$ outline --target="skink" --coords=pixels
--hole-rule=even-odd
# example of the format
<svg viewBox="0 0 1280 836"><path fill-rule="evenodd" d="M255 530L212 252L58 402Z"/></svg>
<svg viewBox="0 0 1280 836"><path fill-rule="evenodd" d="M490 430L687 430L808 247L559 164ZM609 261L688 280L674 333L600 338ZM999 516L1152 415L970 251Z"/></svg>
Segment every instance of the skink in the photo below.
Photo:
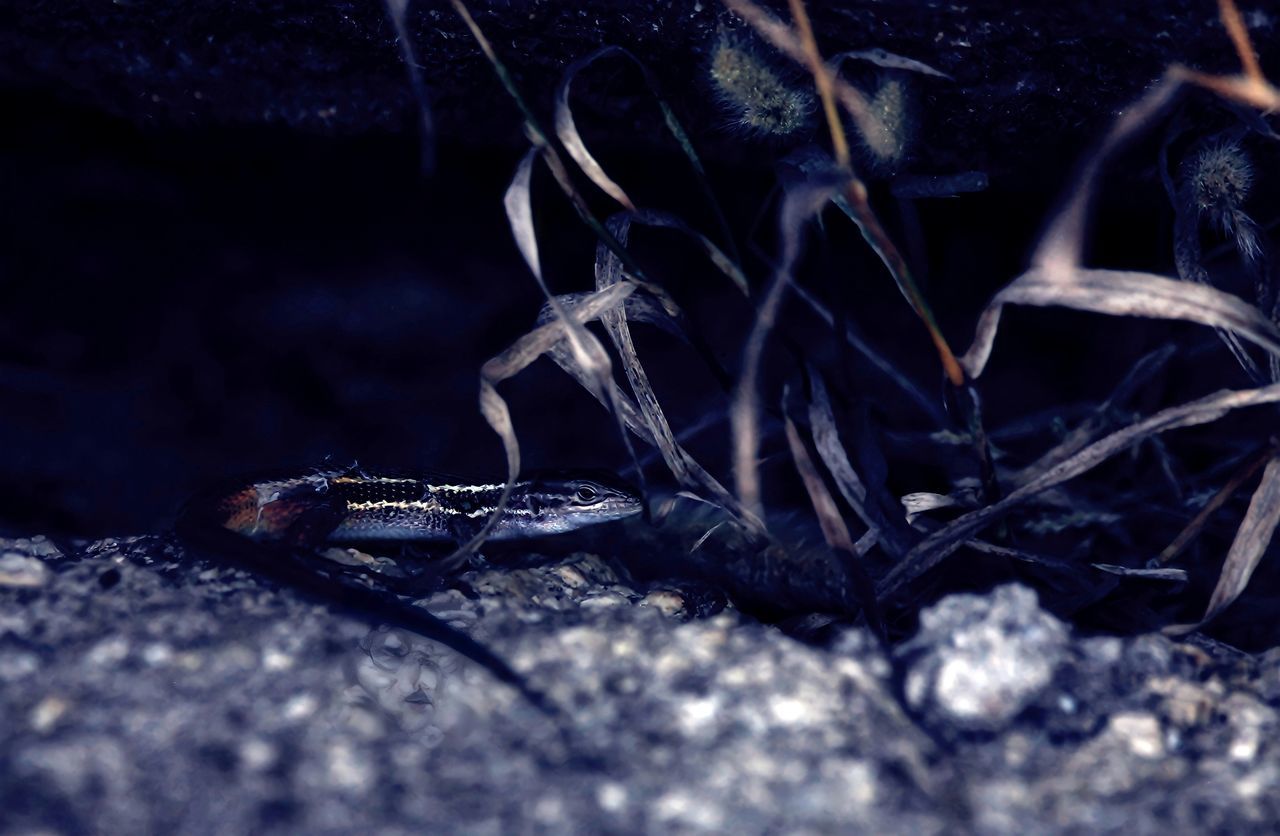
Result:
<svg viewBox="0 0 1280 836"><path fill-rule="evenodd" d="M504 485L461 483L433 478L375 473L354 466L283 474L242 481L194 498L180 515L176 531L188 546L237 561L244 567L324 601L335 602L372 625L390 622L446 645L489 670L497 678L519 691L535 707L562 720L563 716L549 700L492 651L422 609L393 596L324 575L304 553L324 545L367 541L460 542L471 539L494 510ZM602 473L544 473L518 483L490 537L511 540L559 534L640 513L643 501L632 490Z"/></svg>
<svg viewBox="0 0 1280 836"><path fill-rule="evenodd" d="M358 468L343 468L257 479L206 500L203 512L224 528L251 540L309 546L375 541L463 542L475 534L497 507L503 484L474 484L433 478L375 473ZM524 539L564 533L640 513L641 499L629 488L602 473L547 472L517 483L489 539L500 540Z"/></svg>

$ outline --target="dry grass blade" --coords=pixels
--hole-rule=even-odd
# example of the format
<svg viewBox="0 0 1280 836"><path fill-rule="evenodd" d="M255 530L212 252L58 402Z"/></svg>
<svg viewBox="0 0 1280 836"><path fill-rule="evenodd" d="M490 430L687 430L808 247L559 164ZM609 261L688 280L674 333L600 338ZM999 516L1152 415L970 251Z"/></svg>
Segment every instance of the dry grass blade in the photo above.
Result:
<svg viewBox="0 0 1280 836"><path fill-rule="evenodd" d="M526 135L538 152L562 191L569 200L580 220L590 228L600 241L615 251L637 281L644 281L643 272L611 235L590 210L588 203L578 191L568 170L511 76L462 0L450 0L451 4L471 33L508 93L523 115Z"/></svg>
<svg viewBox="0 0 1280 836"><path fill-rule="evenodd" d="M1268 463L1227 555L1218 583L1211 596L1203 621L1208 621L1216 616L1241 594L1270 543L1277 525L1280 521L1280 457L1273 457Z"/></svg>
<svg viewBox="0 0 1280 836"><path fill-rule="evenodd" d="M1148 563L1149 567L1154 568L1164 565L1175 559L1202 530L1214 513L1222 507L1248 479L1269 460L1272 454L1269 448L1263 455L1254 456L1223 485L1167 547L1155 558Z"/></svg>
<svg viewBox="0 0 1280 836"><path fill-rule="evenodd" d="M520 163L504 198L504 204L516 244L556 316L566 322L566 340L577 364L587 371L594 380L592 392L606 392L610 363L607 355L597 339L580 324L569 318L550 292L542 273L532 213L531 190L532 166L541 154L535 147L527 153Z"/></svg>
<svg viewBox="0 0 1280 836"><path fill-rule="evenodd" d="M1015 490L999 501L957 518L918 544L881 580L877 593L882 601L909 582L951 555L968 539L992 522L1035 495L1091 469L1112 456L1151 436L1174 429L1212 422L1233 410L1256 405L1280 402L1280 383L1264 387L1239 391L1225 390L1186 404L1164 410L1124 428L1094 443Z"/></svg>
<svg viewBox="0 0 1280 836"><path fill-rule="evenodd" d="M699 500L717 506L731 515L750 540L764 536L764 525L743 508L739 502L674 439L632 346L628 330L626 337L615 338L611 327L610 334L622 357L631 385L641 400L640 405L623 391L610 375L603 382L578 362L566 339L558 340L544 352L617 417L623 427L659 451L669 468L686 488L707 494ZM647 294L634 293L626 298L619 310L628 318L652 323L687 341L691 335L684 329L679 315ZM611 250L602 245L597 248L597 282L603 288L612 286L628 276ZM579 306L598 295L594 293L572 293L556 296L554 302L577 318ZM612 229L625 240L632 214L623 213L610 221ZM539 315L538 325L558 321L549 300ZM640 478L641 463L633 455L634 473Z"/></svg>
<svg viewBox="0 0 1280 836"><path fill-rule="evenodd" d="M1188 575L1185 570L1164 568L1136 568L1100 563L1091 563L1090 567L1111 574L1124 577L1132 577L1178 583L1182 583L1188 581Z"/></svg>
<svg viewBox="0 0 1280 836"><path fill-rule="evenodd" d="M823 463L831 474L841 495L891 556L898 559L910 546L894 526L887 524L875 503L869 501L867 487L857 474L841 441L830 399L823 378L814 368L807 371L812 399L809 405L808 414L816 450Z"/></svg>
<svg viewBox="0 0 1280 836"><path fill-rule="evenodd" d="M597 317L614 304L619 305L637 288L633 283L620 282L606 293L599 293L580 301L572 316L562 308L549 290L542 273L532 212L531 193L532 166L541 154L536 146L528 152L520 163L504 198L504 203L515 242L556 317L554 322L536 329L502 355L487 362L482 369L479 403L482 415L502 440L508 464L508 478L496 507L478 534L443 561L446 568L460 565L482 544L503 513L519 474L520 464L519 447L507 405L496 390L496 384L522 369L535 359L563 342L570 351L574 367L582 370L584 386L607 404L619 423L620 432L629 451L630 442L624 427L625 421L614 397L610 361L604 348L582 323Z"/></svg>
<svg viewBox="0 0 1280 836"><path fill-rule="evenodd" d="M643 69L647 82L651 80L647 71L629 52L618 47L605 47L570 64L564 73L556 94L554 123L556 134L565 150L581 169L600 189L629 210L635 210L636 206L622 187L606 174L602 167L586 147L576 126L569 103L571 86L578 73L599 59L611 54L624 54Z"/></svg>
<svg viewBox="0 0 1280 836"><path fill-rule="evenodd" d="M995 544L979 539L970 539L964 542L964 546L978 552L1019 561L1025 563L1043 566L1059 571L1071 573L1079 570L1078 565L1059 558L1040 555L1009 547Z"/></svg>
<svg viewBox="0 0 1280 836"><path fill-rule="evenodd" d="M1270 543L1280 519L1280 457L1273 456L1268 462L1224 562L1219 578L1203 617L1198 624L1171 626L1166 632L1180 634L1193 630L1214 618L1233 602L1242 593Z"/></svg>
<svg viewBox="0 0 1280 836"><path fill-rule="evenodd" d="M793 460L812 504L826 543L834 551L845 556L843 562L852 582L854 597L864 613L870 628L883 639L884 629L881 613L875 598L874 585L859 561L864 553L852 540L835 502L807 451L796 427L790 417L784 415L785 433Z"/></svg>
<svg viewBox="0 0 1280 836"><path fill-rule="evenodd" d="M745 274L736 260L726 253L707 237L691 227L678 217L667 213L654 210L638 210L628 215L629 223L645 226L675 230L692 238L700 245L710 262L733 283L736 289L744 296L749 296L749 285Z"/></svg>
<svg viewBox="0 0 1280 836"><path fill-rule="evenodd" d="M844 338L847 344L860 354L889 381L893 383L901 392L938 426L948 425L948 420L938 404L858 333L847 319L844 324ZM836 328L836 318L830 309L802 285L796 284L793 291L820 318L831 328Z"/></svg>
<svg viewBox="0 0 1280 836"><path fill-rule="evenodd" d="M1054 570L1072 575L1080 574L1081 565L1072 561L1041 555L990 543L979 539L970 539L963 545L975 551L1043 566ZM1187 574L1184 570L1170 569L1141 569L1101 563L1086 564L1091 568L1112 575L1170 582L1186 582Z"/></svg>
<svg viewBox="0 0 1280 836"><path fill-rule="evenodd" d="M642 322L656 327L686 343L690 343L692 336L688 331L682 317L671 315L664 305L645 293L637 293L628 297L623 305L629 321ZM585 299L592 295L592 292L571 292L556 295L555 299L564 311L571 311ZM535 325L542 325L555 320L556 315L549 302L545 302L540 310Z"/></svg>
<svg viewBox="0 0 1280 836"><path fill-rule="evenodd" d="M434 126L426 84L423 78L421 68L416 59L406 20L409 0L385 0L396 31L404 62L408 70L412 89L419 112L421 136L421 168L424 175L433 173L435 165L435 143Z"/></svg>
<svg viewBox="0 0 1280 836"><path fill-rule="evenodd" d="M596 398L606 410L614 408L627 429L647 443L654 444L653 438L643 416L638 407L614 381L609 382L610 392L600 392L595 387L594 378L576 363L571 352L561 341L547 351L547 355L560 367Z"/></svg>
<svg viewBox="0 0 1280 836"><path fill-rule="evenodd" d="M1028 482L1058 463L1076 453L1114 422L1113 412L1126 402L1137 388L1154 377L1169 362L1176 350L1175 346L1167 344L1143 356L1131 369L1103 403L1094 408L1085 420L1069 431L1061 441L1031 464L1008 477L1008 481L1015 486Z"/></svg>
<svg viewBox="0 0 1280 836"><path fill-rule="evenodd" d="M1265 80L1254 79L1243 75L1229 76L1217 76L1199 72L1182 67L1175 67L1170 72L1173 77L1198 85L1226 99L1233 100L1269 113L1280 109L1280 91Z"/></svg>
<svg viewBox="0 0 1280 836"><path fill-rule="evenodd" d="M820 153L793 155L793 164L810 177L820 173L844 177L845 183L843 192L836 200L837 204L857 226L864 239L884 265L905 299L926 327L948 378L953 386L962 386L964 382L963 372L939 327L927 301L915 282L907 263L871 208L865 184L855 176L849 162L843 127L838 118L828 110L828 124L836 154L835 163L821 159ZM811 36L800 49L802 55L813 54L813 59L798 59L815 73L815 81L822 92L824 84L833 84L837 92L844 82L832 75L830 68L819 60ZM864 141L875 149L878 139L886 141L888 136L879 120L869 116L859 126ZM780 21L773 19L760 25L777 25L790 32ZM723 0L732 7L750 0ZM803 4L796 0L794 5L803 17ZM753 26L757 26L757 18L747 17Z"/></svg>
<svg viewBox="0 0 1280 836"><path fill-rule="evenodd" d="M964 386L964 377L959 364L942 333L927 301L915 282L906 261L888 236L870 206L865 186L859 181L854 181L836 202L841 209L858 227L864 239L884 264L903 296L924 324L934 344L949 380L956 387Z"/></svg>
<svg viewBox="0 0 1280 836"><path fill-rule="evenodd" d="M961 359L967 373L974 378L980 376L989 358L1004 304L1060 306L1106 314L1190 321L1234 332L1273 354L1280 354L1280 330L1258 309L1235 296L1206 285L1194 284L1148 273L1074 268L1069 270L1032 269L1016 279L997 294L980 315L972 345Z"/></svg>
<svg viewBox="0 0 1280 836"><path fill-rule="evenodd" d="M698 185L714 214L732 258L722 257L741 273L736 263L740 261L729 225L711 187L709 179L690 138L660 90L657 78L647 66L628 50L617 46L606 46L587 56L572 63L565 71L557 91L554 120L556 133L566 151L584 173L604 191L629 210L636 211L636 206L619 184L607 175L600 164L588 150L577 128L569 102L569 96L572 82L580 72L602 58L617 56L627 58L641 73L645 83L662 113L665 126L677 143L693 171ZM719 252L704 236L698 235L709 248Z"/></svg>
<svg viewBox="0 0 1280 836"><path fill-rule="evenodd" d="M1178 80L1166 75L1139 100L1119 115L1096 150L1090 154L1070 181L1073 185L1070 195L1050 223L1032 258L1032 266L1053 273L1069 272L1080 266L1088 214L1098 177L1106 160L1157 117L1172 100L1180 85Z"/></svg>
<svg viewBox="0 0 1280 836"><path fill-rule="evenodd" d="M665 213L651 210L639 210L634 212L620 213L609 220L605 226L610 241L601 241L601 247L608 252L620 272L649 293L644 297L633 297L628 303L628 315L644 317L696 347L702 345L696 334L686 331L680 325L678 331L672 329L671 324L681 322L682 314L675 302L660 285L639 278L629 272L627 261L613 248L626 246L614 234L622 218L628 227L634 224L675 230L691 237L702 247L712 265L731 281L736 289L746 297L750 294L746 276L736 262L705 236L690 227L678 218ZM666 321L654 311L650 317L649 305L655 301L660 303ZM571 299L573 294L556 296L558 300ZM598 247L597 272L602 259ZM545 311L539 315L540 319L546 316Z"/></svg>
<svg viewBox="0 0 1280 836"><path fill-rule="evenodd" d="M780 214L781 256L770 287L759 305L756 318L745 345L739 382L729 414L733 439L733 465L738 498L749 511L760 519L764 519L757 460L759 441L759 414L758 377L765 341L775 321L786 289L792 282L792 275L801 252L804 227L835 194L838 184L829 182L824 184L804 183L795 185L786 192Z"/></svg>
<svg viewBox="0 0 1280 836"><path fill-rule="evenodd" d="M825 540L829 546L855 555L855 546L833 498L823 483L822 478L809 455L794 423L789 416L784 416L785 433L793 460L815 511Z"/></svg>
<svg viewBox="0 0 1280 836"><path fill-rule="evenodd" d="M635 451L627 431L628 426L620 408L612 375L612 366L608 354L595 336L582 325L569 316L551 293L542 274L532 216L531 187L532 165L540 157L545 160L550 159L536 147L530 150L522 160L504 198L504 203L517 246L547 299L547 304L555 315L566 324L564 344L568 346L574 366L583 372L582 380L590 392L603 402L617 422L620 437L632 461L637 462ZM501 502L493 516L498 516L502 508ZM613 252L602 246L613 258Z"/></svg>
<svg viewBox="0 0 1280 836"><path fill-rule="evenodd" d="M1220 16L1241 60L1244 72L1236 76L1215 76L1175 65L1136 102L1119 115L1096 150L1088 156L1075 177L1070 195L1049 226L1032 259L1032 266L1054 272L1068 272L1080 266L1088 210L1103 163L1117 150L1154 120L1172 100L1184 82L1195 84L1226 98L1269 112L1280 110L1280 91L1268 82L1262 73L1242 18L1232 0L1219 0Z"/></svg>
<svg viewBox="0 0 1280 836"><path fill-rule="evenodd" d="M638 408L625 397L612 379L608 357L596 338L575 318L567 316L545 285L538 260L529 195L533 159L539 154L580 217L627 270L629 280L614 287L626 289L619 301L642 285L674 315L679 311L661 288L648 282L630 255L606 227L597 220L574 185L569 173L494 49L461 0L450 0L502 83L523 114L526 134L534 146L520 165L505 200L517 244L538 281L562 329L539 353L548 353L609 409L616 419L625 444L638 468L627 429L653 444L653 437ZM497 508L479 534L447 560L452 565L466 559L487 536L510 495L519 467L519 452L507 407L486 375L497 370L490 361L482 375L480 402L484 416L502 437L506 449L510 474ZM764 533L763 523L747 511L705 470L688 458L687 470L729 510L735 511L744 530L752 539ZM669 127L683 139L683 133L670 115ZM701 163L691 156L701 176Z"/></svg>
<svg viewBox="0 0 1280 836"><path fill-rule="evenodd" d="M485 363L481 371L479 402L481 413L503 442L508 468L507 480L495 510L475 537L443 561L442 565L445 569L460 565L475 552L488 536L505 507L520 471L520 449L506 402L497 391L498 384L520 372L535 360L568 338L570 327L582 328L584 323L600 317L606 311L623 304L636 287L629 283L619 283L607 289L591 294L580 301L571 314L539 327L522 337L506 350Z"/></svg>
<svg viewBox="0 0 1280 836"><path fill-rule="evenodd" d="M870 528L876 527L861 507L867 497L867 489L852 467L844 447L840 440L830 398L821 374L811 366L805 366L812 397L808 412L816 447L820 456L835 480L843 496Z"/></svg>
<svg viewBox="0 0 1280 836"><path fill-rule="evenodd" d="M603 321L612 342L618 353L628 381L652 439L662 454L664 461L683 487L691 487L691 476L686 466L686 459L675 440L668 422L635 349L624 307L605 313ZM603 246L598 246L597 253L596 286L599 291L623 281L621 264L613 253ZM624 247L628 241L630 222L626 216L609 220L609 229ZM643 470L637 465L637 474L642 476Z"/></svg>
<svg viewBox="0 0 1280 836"><path fill-rule="evenodd" d="M850 163L849 147L837 110L834 86L835 72L822 59L808 14L803 0L789 0L789 6L806 64L813 77L823 107L825 120L829 128L835 160L841 168L848 168ZM877 130L874 137L868 136L866 141L884 143L882 132Z"/></svg>
<svg viewBox="0 0 1280 836"><path fill-rule="evenodd" d="M616 409L618 415L627 429L647 443L654 445L653 436L639 408L621 388L610 378L607 391L600 390L596 378L575 361L573 353L568 347L565 340L560 339L545 352L560 368L572 377L607 409ZM579 305L597 294L593 293L562 294L555 299L567 310L576 312ZM543 313L539 316L538 325L557 321L548 304L544 306ZM650 313L656 310L662 310L661 306L651 300L641 303L642 309ZM627 297L623 305L629 308L637 293ZM671 324L668 318L661 321Z"/></svg>
<svg viewBox="0 0 1280 836"><path fill-rule="evenodd" d="M541 131L536 118L521 95L505 65L498 57L491 44L472 16L462 0L450 0L451 5L469 30L505 88L523 115L527 130L538 135L533 140L536 145L546 145L545 133Z"/></svg>
<svg viewBox="0 0 1280 836"><path fill-rule="evenodd" d="M692 348L705 363L710 373L724 391L731 391L733 384L732 378L719 362L710 344L695 331L690 329L682 312L678 311L673 314L668 307L646 293L639 293L629 296L625 304L625 313L628 320L652 325L673 336ZM570 310L588 294L579 292L556 295L556 301L566 310ZM555 313L548 301L540 310L535 324L540 325L555 319ZM564 357L571 359L568 350L564 349Z"/></svg>
<svg viewBox="0 0 1280 836"><path fill-rule="evenodd" d="M547 304L553 315L567 323L565 340L553 347L552 353L560 365L570 371L589 392L604 404L618 422L620 435L633 461L638 463L627 430L639 425L632 405L620 393L611 375L611 364L607 354L594 335L568 317L555 296L551 295L541 272L532 220L530 185L532 163L538 157L538 148L533 148L524 158L506 195L505 203L517 245L547 298ZM671 302L668 311L675 306Z"/></svg>
<svg viewBox="0 0 1280 836"><path fill-rule="evenodd" d="M905 494L899 499L905 511L906 520L909 525L914 525L919 518L932 511L944 508L955 507L962 504L961 500L953 496L932 492L922 491Z"/></svg>
<svg viewBox="0 0 1280 836"><path fill-rule="evenodd" d="M828 60L834 69L838 69L845 60L859 60L868 62L883 68L908 71L954 81L951 76L917 60L889 52L881 48L841 52L833 56Z"/></svg>
<svg viewBox="0 0 1280 836"><path fill-rule="evenodd" d="M1244 20L1233 0L1219 0L1219 10L1220 18L1240 58L1244 75L1248 78L1260 82L1265 82L1265 78L1261 70L1255 50L1252 46Z"/></svg>
<svg viewBox="0 0 1280 836"><path fill-rule="evenodd" d="M604 324L619 355L636 401L615 396L616 401L627 405L627 422L630 427L633 407L638 410L645 432L636 434L659 450L667 467L683 487L706 492L712 501L731 515L752 538L764 535L764 526L758 517L745 508L676 441L634 347L627 321L627 311L625 307L604 315ZM622 281L625 274L621 263L610 249L602 245L597 248L596 277L597 289L604 289ZM625 245L636 214L624 213L610 220L609 231ZM637 460L635 472L640 473L641 469Z"/></svg>

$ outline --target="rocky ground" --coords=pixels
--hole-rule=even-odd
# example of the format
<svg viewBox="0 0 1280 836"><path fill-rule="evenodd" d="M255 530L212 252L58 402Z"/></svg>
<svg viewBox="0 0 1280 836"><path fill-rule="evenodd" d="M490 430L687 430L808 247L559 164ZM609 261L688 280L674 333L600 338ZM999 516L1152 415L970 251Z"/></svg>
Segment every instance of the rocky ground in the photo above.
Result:
<svg viewBox="0 0 1280 836"><path fill-rule="evenodd" d="M1033 590L1008 584L985 595L951 595L924 612L917 635L888 654L863 630L848 629L826 649L808 647L729 608L709 617L689 617L694 603L675 585L640 589L603 558L582 554L528 569L472 571L424 605L496 649L563 708L572 722L563 730L474 665L400 630L367 626L244 573L195 559L163 537L87 543L73 555L40 537L0 541L0 828L16 833L293 832L832 832L1163 832L1259 830L1278 817L1280 650L1255 658L1203 639L1083 637L1039 607Z"/></svg>
<svg viewBox="0 0 1280 836"><path fill-rule="evenodd" d="M408 3L404 26L430 107L437 172L422 179L423 118L387 3L238 0L219 3L0 3L0 102L8 122L0 179L10 212L0 236L0 382L0 833L513 832L1241 832L1271 830L1280 818L1280 649L1253 656L1203 638L1083 636L1045 610L1027 586L946 597L922 613L916 635L888 650L862 629L826 626L824 647L807 646L692 585L638 583L606 556L578 555L520 569L474 569L424 605L494 649L564 710L552 721L473 663L397 628L371 628L335 607L187 553L167 536L74 542L69 538L165 528L180 499L226 475L333 459L500 475L504 453L475 408L479 367L530 327L543 300L511 238L501 198L527 145L518 110L459 18L442 4ZM982 304L1020 271L1079 157L1170 64L1234 73L1239 65L1213 4L917 2L810 3L823 49L897 52L946 73L919 77L900 132L918 145L903 174L983 173L990 188L961 198L888 204L889 172L871 186L917 263L943 331L964 346ZM815 125L782 142L745 136L715 98L707 67L728 17L719 1L468 2L542 120L567 65L606 44L625 44L651 70L700 151L758 286L772 273L774 164L788 152L824 137ZM1204 360L1184 331L1053 313L1012 316L981 393L992 430L1107 398L1124 370L1167 341ZM1107 170L1090 244L1091 263L1172 273L1174 213L1160 179L1171 136L1176 159L1238 118L1202 94L1191 94ZM641 77L618 61L585 71L574 84L574 113L592 149L640 204L674 211L699 229L715 224ZM931 394L940 374L924 333L852 225L831 223L807 268L884 355ZM618 466L629 461L604 412L552 368L506 384L529 466ZM902 433L888 463L874 448L881 380L817 339L812 350L845 378L869 475L894 497L939 483L938 464L887 406L884 425ZM732 367L755 314L692 252L655 243L654 268ZM557 291L590 287L597 243L545 180L535 191L544 268ZM690 356L638 335L674 427L687 428L725 406ZM1152 538L1062 533L1068 548L1113 561L1162 549L1186 520L1116 506L1110 492L1098 496L1098 512L1135 514L1126 531L1151 527ZM1226 354L1197 366L1179 355L1165 381L1130 405L1143 414L1245 379ZM1254 648L1278 644L1270 623L1280 577L1265 559L1227 637ZM766 605L842 587L818 572L741 565ZM1212 584L1243 508L1243 494L1187 560L1194 583ZM1279 19L1260 3L1241 3L1264 70L1276 78ZM1278 215L1273 147L1258 138L1258 180L1249 206L1263 226ZM935 589L1013 576L957 557ZM728 472L723 434L713 425L691 448L714 472ZM1191 442L1187 476L1220 465L1219 447ZM1147 485L1149 465L1137 462L1110 481ZM1012 433L996 441L1017 456L1031 443ZM1214 474L1185 496L1221 487Z"/></svg>

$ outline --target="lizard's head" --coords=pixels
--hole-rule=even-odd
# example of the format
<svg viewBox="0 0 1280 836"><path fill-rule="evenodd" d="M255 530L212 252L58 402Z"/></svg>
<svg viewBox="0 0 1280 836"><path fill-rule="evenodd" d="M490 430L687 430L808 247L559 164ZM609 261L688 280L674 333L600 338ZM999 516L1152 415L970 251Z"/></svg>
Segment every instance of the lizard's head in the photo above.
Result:
<svg viewBox="0 0 1280 836"><path fill-rule="evenodd" d="M642 500L636 491L611 473L593 472L537 472L516 485L508 505L508 525L504 526L503 537L527 537L570 532L587 526L634 516L643 510Z"/></svg>

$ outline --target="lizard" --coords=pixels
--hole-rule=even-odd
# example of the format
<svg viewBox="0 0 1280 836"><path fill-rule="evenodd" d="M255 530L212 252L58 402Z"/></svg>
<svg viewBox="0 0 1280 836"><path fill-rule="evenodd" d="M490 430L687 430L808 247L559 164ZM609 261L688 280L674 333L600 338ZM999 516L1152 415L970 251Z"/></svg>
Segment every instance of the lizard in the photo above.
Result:
<svg viewBox="0 0 1280 836"><path fill-rule="evenodd" d="M485 646L426 611L387 593L331 576L308 561L320 548L375 541L444 546L469 541L496 510L505 485L371 471L354 465L268 474L219 486L193 498L180 513L176 531L187 547L233 560L250 570L322 601L334 601L372 625L391 622L443 644L479 664L543 712L555 716L559 713L544 694L532 688L507 662ZM596 471L547 471L518 481L488 537L494 540L522 540L572 532L588 526L633 516L644 510L641 498L614 476Z"/></svg>

